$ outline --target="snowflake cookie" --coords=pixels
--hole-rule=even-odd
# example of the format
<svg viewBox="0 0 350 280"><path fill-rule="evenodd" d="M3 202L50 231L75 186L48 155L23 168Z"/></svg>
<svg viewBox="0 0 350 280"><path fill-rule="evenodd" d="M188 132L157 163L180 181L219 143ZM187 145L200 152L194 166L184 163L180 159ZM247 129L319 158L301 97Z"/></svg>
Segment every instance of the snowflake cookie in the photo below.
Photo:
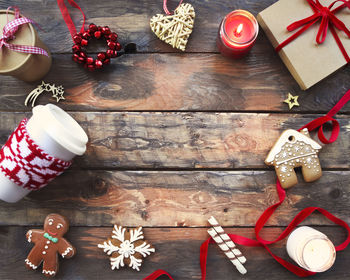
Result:
<svg viewBox="0 0 350 280"><path fill-rule="evenodd" d="M109 256L110 254L111 270L118 269L126 264L133 269L139 271L142 263L142 258L146 257L155 251L151 244L144 240L143 232L141 227L134 229L129 230L120 226L114 225L111 237L106 240L103 244L98 244L98 247L104 250Z"/></svg>

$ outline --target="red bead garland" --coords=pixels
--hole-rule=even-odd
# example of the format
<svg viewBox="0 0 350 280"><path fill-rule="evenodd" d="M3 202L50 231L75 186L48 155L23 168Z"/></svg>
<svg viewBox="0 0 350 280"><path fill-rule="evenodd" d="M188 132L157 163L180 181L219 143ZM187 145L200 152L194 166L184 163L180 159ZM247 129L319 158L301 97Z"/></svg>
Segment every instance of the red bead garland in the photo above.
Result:
<svg viewBox="0 0 350 280"><path fill-rule="evenodd" d="M72 48L73 52L73 60L78 63L84 65L84 67L91 71L102 68L105 65L109 64L111 58L117 57L118 53L121 49L121 44L117 41L118 37L117 33L112 32L108 26L101 27L91 23L86 31L75 34L73 37L74 44ZM94 39L100 39L104 38L108 47L107 51L98 53L96 60L92 57L88 56L86 50L83 48L89 45L89 40Z"/></svg>

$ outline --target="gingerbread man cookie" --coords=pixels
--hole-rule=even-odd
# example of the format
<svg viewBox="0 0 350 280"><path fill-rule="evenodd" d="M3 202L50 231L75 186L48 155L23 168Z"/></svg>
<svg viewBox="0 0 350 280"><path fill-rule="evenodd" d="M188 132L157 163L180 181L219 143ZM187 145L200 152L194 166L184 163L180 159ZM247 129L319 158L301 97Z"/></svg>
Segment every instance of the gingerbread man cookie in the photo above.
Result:
<svg viewBox="0 0 350 280"><path fill-rule="evenodd" d="M64 258L70 258L74 256L77 250L63 237L69 228L69 223L66 218L58 214L49 214L46 218L44 224L44 230L33 229L28 231L26 235L28 242L34 243L35 245L29 254L25 262L28 269L35 270L43 261L43 268L42 273L49 278L55 276L58 271L58 259L57 252Z"/></svg>
<svg viewBox="0 0 350 280"><path fill-rule="evenodd" d="M318 157L318 153L322 147L315 141L311 139L308 130L305 128L300 132L290 129L284 131L268 155L265 161L266 164L274 166L279 180L283 188L288 188L298 183L297 178L294 168L301 167L303 176L305 181L310 182L317 180L322 176L322 171Z"/></svg>

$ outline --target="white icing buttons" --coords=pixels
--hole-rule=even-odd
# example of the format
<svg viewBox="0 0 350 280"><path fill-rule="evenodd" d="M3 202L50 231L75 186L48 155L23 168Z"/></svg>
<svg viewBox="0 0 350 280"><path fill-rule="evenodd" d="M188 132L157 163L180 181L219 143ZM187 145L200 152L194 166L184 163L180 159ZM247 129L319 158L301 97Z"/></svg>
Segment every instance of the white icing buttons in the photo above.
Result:
<svg viewBox="0 0 350 280"><path fill-rule="evenodd" d="M46 253L46 251L43 251L42 254L45 255Z"/></svg>
<svg viewBox="0 0 350 280"><path fill-rule="evenodd" d="M50 244L50 241L45 242L48 244Z"/></svg>
<svg viewBox="0 0 350 280"><path fill-rule="evenodd" d="M48 249L48 246L47 245L43 248Z"/></svg>

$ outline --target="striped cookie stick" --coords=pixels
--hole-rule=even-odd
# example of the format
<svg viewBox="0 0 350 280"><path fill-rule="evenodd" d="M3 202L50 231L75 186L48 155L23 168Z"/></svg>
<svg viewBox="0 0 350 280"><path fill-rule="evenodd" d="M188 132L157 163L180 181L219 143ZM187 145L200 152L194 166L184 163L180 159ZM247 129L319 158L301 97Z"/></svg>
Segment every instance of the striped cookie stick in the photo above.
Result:
<svg viewBox="0 0 350 280"><path fill-rule="evenodd" d="M236 248L236 245L224 231L222 227L219 224L216 219L212 216L208 221L220 237L226 244L231 250L236 257L237 257L239 261L243 264L246 262L246 259L238 248Z"/></svg>
<svg viewBox="0 0 350 280"><path fill-rule="evenodd" d="M236 257L230 249L213 228L211 228L206 231L209 233L209 234L217 244L219 247L225 254L234 265L241 274L246 274L247 272L247 270L245 268L241 263Z"/></svg>

